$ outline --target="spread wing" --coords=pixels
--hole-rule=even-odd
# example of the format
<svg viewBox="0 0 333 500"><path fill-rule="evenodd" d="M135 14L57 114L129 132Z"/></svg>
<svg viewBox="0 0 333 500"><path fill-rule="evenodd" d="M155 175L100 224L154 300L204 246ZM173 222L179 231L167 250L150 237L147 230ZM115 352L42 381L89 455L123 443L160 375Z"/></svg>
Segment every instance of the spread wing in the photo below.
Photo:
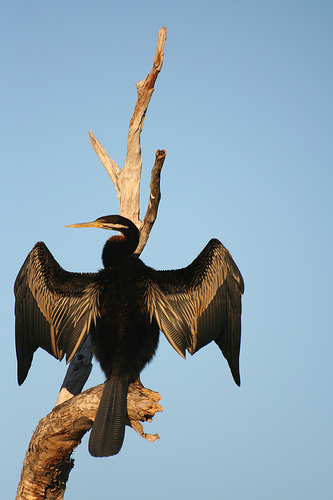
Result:
<svg viewBox="0 0 333 500"><path fill-rule="evenodd" d="M30 367L35 350L40 346L59 360L66 354L67 362L71 360L87 336L92 322L96 322L99 312L100 294L103 289L97 274L83 274L67 272L60 267L44 243L38 242L28 255L15 281L14 290L16 299L15 308L16 322L15 326L16 340L16 350L18 365L18 381L20 385L24 382Z"/></svg>
<svg viewBox="0 0 333 500"><path fill-rule="evenodd" d="M229 365L236 384L240 386L239 363L239 357L241 333L241 296L244 291L244 283L240 272L227 249L217 240L213 238L195 260L187 268L171 271L152 271L147 277L145 284L145 299L151 317L155 317L161 330L178 353L185 357L186 348L192 355L213 340L218 344Z"/></svg>

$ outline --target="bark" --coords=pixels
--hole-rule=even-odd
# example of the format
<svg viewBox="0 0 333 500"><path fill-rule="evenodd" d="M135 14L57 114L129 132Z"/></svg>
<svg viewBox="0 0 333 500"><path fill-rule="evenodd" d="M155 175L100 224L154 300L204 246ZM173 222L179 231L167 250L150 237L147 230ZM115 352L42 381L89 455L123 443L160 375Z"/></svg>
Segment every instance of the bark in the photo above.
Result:
<svg viewBox="0 0 333 500"><path fill-rule="evenodd" d="M55 406L52 412L40 421L32 437L24 462L17 493L16 500L63 499L67 481L74 462L71 456L74 449L80 444L82 437L92 426L102 393L103 386L99 385L80 394L91 370L92 348L88 340L74 358L69 367ZM157 150L151 175L150 196L147 211L142 222L140 218L140 184L142 161L140 138L148 106L153 93L157 77L162 68L166 38L166 28L162 28L158 34L158 40L152 69L145 79L137 83L137 99L132 117L130 121L127 142L127 155L123 170L110 157L91 131L89 133L92 146L109 175L115 187L120 206L120 214L132 220L140 230L140 240L136 251L138 255L142 252L156 218L160 199L160 175L166 155L164 150ZM163 411L158 402L160 398L159 394L144 388L139 380L130 386L128 394L128 424L149 442L158 439L158 435L144 434L141 421L150 421L157 411Z"/></svg>

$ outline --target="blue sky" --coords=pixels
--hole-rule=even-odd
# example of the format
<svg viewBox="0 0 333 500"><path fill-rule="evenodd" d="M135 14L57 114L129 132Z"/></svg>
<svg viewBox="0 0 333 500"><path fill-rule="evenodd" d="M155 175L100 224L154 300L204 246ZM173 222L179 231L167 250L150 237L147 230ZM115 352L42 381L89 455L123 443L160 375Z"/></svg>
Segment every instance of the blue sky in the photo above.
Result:
<svg viewBox="0 0 333 500"><path fill-rule="evenodd" d="M160 499L329 499L333 497L332 470L332 240L332 118L333 4L329 1L150 1L1 2L0 10L0 46L3 72L0 80L2 180L1 184L2 236L1 330L3 346L1 370L3 405L1 416L2 439L1 498L14 498L24 455L36 424L53 406L67 366L43 352L36 353L28 378L22 387L17 387L14 343L13 284L18 270L35 242L42 239L65 270L94 272L101 267L101 248L108 235L100 230L67 230L64 226L120 211L114 187L91 147L87 130L91 130L120 167L124 165L128 125L136 99L135 82L144 78L151 68L159 29L166 25L168 32L164 62L146 118L142 138L143 165L141 214L145 212L155 150L166 149L167 155L162 174L162 196L158 218L142 256L145 263L159 269L178 268L190 263L212 237L217 237L229 248L245 279L241 360L241 389L234 384L225 361L214 344L183 361L162 336L157 355L141 376L145 385L161 393L163 410L144 430L161 435L159 442L147 443L128 428L121 454L109 459L93 459L87 451L87 436L74 455L75 463L64 498L103 498L110 489L114 498L124 499L153 497ZM88 387L103 381L103 375L95 363Z"/></svg>

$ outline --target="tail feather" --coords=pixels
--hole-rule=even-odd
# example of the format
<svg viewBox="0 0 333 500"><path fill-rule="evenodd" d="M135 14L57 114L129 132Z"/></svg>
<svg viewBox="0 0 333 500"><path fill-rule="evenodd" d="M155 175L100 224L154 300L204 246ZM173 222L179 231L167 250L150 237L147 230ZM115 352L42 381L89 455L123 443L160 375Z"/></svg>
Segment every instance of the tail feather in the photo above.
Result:
<svg viewBox="0 0 333 500"><path fill-rule="evenodd" d="M129 385L127 379L113 377L105 382L104 389L89 439L89 451L92 456L99 457L109 456L117 454L121 449L124 437L127 412L127 393Z"/></svg>

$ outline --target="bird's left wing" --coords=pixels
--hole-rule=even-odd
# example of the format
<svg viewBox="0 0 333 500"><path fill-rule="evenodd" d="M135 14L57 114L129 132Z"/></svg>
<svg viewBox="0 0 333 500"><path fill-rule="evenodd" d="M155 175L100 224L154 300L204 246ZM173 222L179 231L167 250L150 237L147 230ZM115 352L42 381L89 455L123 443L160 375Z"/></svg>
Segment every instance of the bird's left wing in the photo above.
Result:
<svg viewBox="0 0 333 500"><path fill-rule="evenodd" d="M38 242L28 255L15 281L14 291L16 299L15 306L16 322L15 326L16 340L16 349L18 365L18 381L20 385L24 382L32 362L33 354L39 346L60 360L66 355L67 362L71 360L84 341L88 333L92 322L96 322L99 312L100 295L102 288L100 281L96 279L97 274L88 274L70 273L61 268L43 242Z"/></svg>
<svg viewBox="0 0 333 500"><path fill-rule="evenodd" d="M239 359L241 328L241 296L244 291L244 283L240 272L227 249L217 240L213 238L195 260L187 268L171 271L153 271L147 274L144 285L146 305L151 316L155 318L159 326L178 353L185 357L185 349L193 354L213 340L217 343L228 362L235 381L240 386L239 365Z"/></svg>

